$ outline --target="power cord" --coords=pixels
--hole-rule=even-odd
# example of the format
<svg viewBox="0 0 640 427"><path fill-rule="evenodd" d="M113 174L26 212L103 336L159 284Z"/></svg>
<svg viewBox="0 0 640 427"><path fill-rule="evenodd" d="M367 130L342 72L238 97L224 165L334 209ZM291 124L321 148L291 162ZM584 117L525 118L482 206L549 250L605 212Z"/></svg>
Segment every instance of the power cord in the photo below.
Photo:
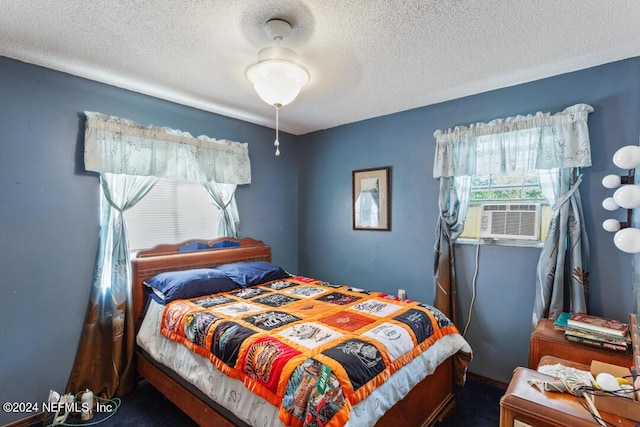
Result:
<svg viewBox="0 0 640 427"><path fill-rule="evenodd" d="M580 405L587 410L596 422L603 427L615 427L618 425L607 422L599 413L593 402L593 396L602 396L615 397L623 399L628 398L620 394L622 391L606 391L596 387L586 385L582 385L575 383L573 384L563 381L566 387L566 391L575 396ZM640 390L640 389L626 389L623 393L632 395Z"/></svg>
<svg viewBox="0 0 640 427"><path fill-rule="evenodd" d="M472 281L472 297L470 302L467 321L463 330L462 336L465 336L468 328L470 324L472 315L473 307L475 302L477 290L477 279L479 268L479 259L480 241L479 237L476 244L475 268L474 275Z"/></svg>
<svg viewBox="0 0 640 427"><path fill-rule="evenodd" d="M602 395L618 397L625 399L615 392L609 392L598 389L591 387L585 387L584 389L580 390L583 396L582 397L588 402L590 398L592 402L592 400L594 395ZM595 411L577 395L575 395L578 401L591 415L598 424L603 427L617 427L617 424L613 424L606 421ZM632 391L635 392L639 390L635 389Z"/></svg>

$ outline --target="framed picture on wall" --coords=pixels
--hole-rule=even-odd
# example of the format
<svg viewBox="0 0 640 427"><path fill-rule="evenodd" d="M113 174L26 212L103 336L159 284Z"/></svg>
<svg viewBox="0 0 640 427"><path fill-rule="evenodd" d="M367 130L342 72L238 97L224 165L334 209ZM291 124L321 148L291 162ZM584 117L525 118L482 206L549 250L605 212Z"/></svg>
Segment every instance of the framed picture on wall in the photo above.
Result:
<svg viewBox="0 0 640 427"><path fill-rule="evenodd" d="M369 169L353 170L352 175L353 230L366 230L389 231L391 226L390 217L390 167L382 167Z"/></svg>

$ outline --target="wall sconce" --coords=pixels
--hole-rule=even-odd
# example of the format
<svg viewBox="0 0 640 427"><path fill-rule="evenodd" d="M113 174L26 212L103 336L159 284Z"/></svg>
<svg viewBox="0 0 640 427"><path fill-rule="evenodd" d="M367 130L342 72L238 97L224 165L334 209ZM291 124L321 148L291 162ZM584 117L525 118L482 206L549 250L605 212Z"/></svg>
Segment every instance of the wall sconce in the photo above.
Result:
<svg viewBox="0 0 640 427"><path fill-rule="evenodd" d="M622 208L627 210L627 218L624 223L614 219L608 219L604 221L602 225L605 230L611 232L615 232L614 239L614 243L618 249L624 252L631 253L640 253L640 229L632 228L632 217L633 209L640 207L640 186L634 184L635 180L635 168L640 166L640 146L625 146L618 150L613 157L613 162L617 167L629 170L627 175L621 176L612 174L604 177L602 181L602 185L607 188L612 189L617 188L612 196L603 200L602 205L606 210L611 211Z"/></svg>
<svg viewBox="0 0 640 427"><path fill-rule="evenodd" d="M292 50L280 45L282 40L289 35L292 28L288 22L280 19L271 19L265 23L265 31L270 38L274 40L276 46L264 48L258 53L258 61L247 70L246 74L247 78L253 85L255 90L262 100L276 108L276 138L274 142L276 156L280 155L279 144L279 109L294 100L309 80L309 74L302 66L297 63L297 54Z"/></svg>

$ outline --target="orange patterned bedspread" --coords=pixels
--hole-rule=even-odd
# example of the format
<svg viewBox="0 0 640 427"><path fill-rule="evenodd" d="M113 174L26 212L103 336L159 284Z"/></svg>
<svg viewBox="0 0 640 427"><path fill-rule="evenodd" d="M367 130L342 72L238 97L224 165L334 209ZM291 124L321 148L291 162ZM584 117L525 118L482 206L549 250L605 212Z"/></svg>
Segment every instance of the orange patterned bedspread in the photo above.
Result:
<svg viewBox="0 0 640 427"><path fill-rule="evenodd" d="M279 408L280 418L286 426L340 426L346 424L351 407L366 397L396 371L443 336L459 332L450 320L436 309L428 305L378 292L372 292L298 276L269 282L257 286L186 300L176 300L165 306L160 332L169 338L208 358L220 371L243 382L247 388Z"/></svg>

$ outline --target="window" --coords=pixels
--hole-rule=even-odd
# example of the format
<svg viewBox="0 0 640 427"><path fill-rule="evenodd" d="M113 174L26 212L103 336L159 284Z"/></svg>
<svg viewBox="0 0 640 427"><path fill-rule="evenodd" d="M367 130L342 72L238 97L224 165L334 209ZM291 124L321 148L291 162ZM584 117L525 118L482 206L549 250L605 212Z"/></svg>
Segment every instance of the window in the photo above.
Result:
<svg viewBox="0 0 640 427"><path fill-rule="evenodd" d="M539 177L536 171L499 174L475 176L471 177L471 184L469 205L463 231L460 238L477 240L481 235L483 211L494 210L507 211L513 214L509 218L515 219L516 223L504 224L507 228L510 224L514 230L510 233L501 234L526 235L533 235L540 236L533 241L537 244L546 238L547 226L551 218L552 211L543 194ZM504 213L501 212L500 220L504 219ZM518 230L530 230L521 234ZM492 217L497 218L496 213ZM494 230L494 234L500 234ZM531 230L534 227L538 229Z"/></svg>
<svg viewBox="0 0 640 427"><path fill-rule="evenodd" d="M148 194L133 207L124 212L127 228L129 251L137 251L141 249L150 248L161 243L178 243L195 238L213 238L218 237L218 227L219 209L212 204L207 193L200 183L164 178L159 178Z"/></svg>
<svg viewBox="0 0 640 427"><path fill-rule="evenodd" d="M533 170L538 171L541 191L548 203L555 208L552 221L541 220L543 234L550 229L542 248L537 269L533 324L563 305L563 289L568 286L572 291L571 304L584 310L585 293L588 288L584 269L589 252L580 199L581 168L592 166L587 116L594 109L586 104L576 104L556 114L538 112L534 114L522 115L435 131L436 147L434 158L433 177L439 180L440 191L438 197L439 217L437 223L434 247L436 258L434 266L434 299L436 307L446 314L455 312L455 255L450 242L461 235L467 222L471 197L471 181L482 175L475 184L486 184L486 188L475 188L475 197L513 197L519 194L519 203L534 204L522 196L537 194L525 187L526 175L512 186L497 177L518 172L524 174ZM562 271L579 272L571 277L555 274L557 267ZM490 138L491 142L487 146L485 138ZM506 199L498 199L503 206ZM479 255L479 244L476 259Z"/></svg>
<svg viewBox="0 0 640 427"><path fill-rule="evenodd" d="M535 155L536 145L518 132L505 132L497 138L493 135L478 136L476 140L479 169L483 170L492 169L491 165L497 162L503 164L499 169L507 171L499 173L487 173L471 176L468 210L461 239L472 239L476 241L481 237L492 241L501 240L507 244L520 243L537 245L545 239L552 212L543 192L541 185L539 174L536 170L527 170L531 158Z"/></svg>

